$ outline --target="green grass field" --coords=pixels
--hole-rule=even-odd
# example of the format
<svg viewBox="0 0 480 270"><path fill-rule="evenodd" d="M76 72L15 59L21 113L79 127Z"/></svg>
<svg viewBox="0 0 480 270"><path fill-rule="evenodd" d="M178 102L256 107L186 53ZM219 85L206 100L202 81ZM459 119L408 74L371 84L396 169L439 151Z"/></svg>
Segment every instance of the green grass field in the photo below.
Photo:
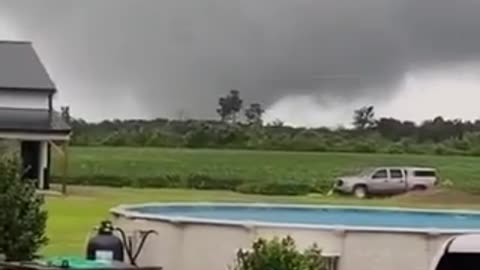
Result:
<svg viewBox="0 0 480 270"><path fill-rule="evenodd" d="M472 191L480 191L480 158L455 156L397 155L375 154L323 153L278 152L268 151L207 150L170 149L153 148L71 147L69 174L74 177L104 175L131 177L170 175L186 176L193 173L199 173L217 177L236 177L255 181L276 180L274 181L291 180L310 182L321 181L331 181L336 176L362 167L388 165L395 166L432 166L438 168L442 178L451 180L454 184L454 188ZM55 174L60 175L59 165Z"/></svg>

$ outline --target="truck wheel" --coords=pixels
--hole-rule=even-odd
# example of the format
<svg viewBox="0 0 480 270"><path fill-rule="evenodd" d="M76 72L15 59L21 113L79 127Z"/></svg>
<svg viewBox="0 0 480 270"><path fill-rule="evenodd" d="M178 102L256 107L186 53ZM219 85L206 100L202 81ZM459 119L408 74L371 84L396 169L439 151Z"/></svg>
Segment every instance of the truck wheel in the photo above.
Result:
<svg viewBox="0 0 480 270"><path fill-rule="evenodd" d="M358 185L354 187L353 192L354 196L358 198L363 199L367 197L368 192L366 187L362 185Z"/></svg>

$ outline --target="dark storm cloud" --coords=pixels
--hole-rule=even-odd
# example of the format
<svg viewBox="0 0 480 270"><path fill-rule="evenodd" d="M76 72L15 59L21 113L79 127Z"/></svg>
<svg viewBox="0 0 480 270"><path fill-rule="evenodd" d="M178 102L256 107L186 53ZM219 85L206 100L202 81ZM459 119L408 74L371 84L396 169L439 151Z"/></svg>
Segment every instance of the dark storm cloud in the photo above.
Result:
<svg viewBox="0 0 480 270"><path fill-rule="evenodd" d="M181 109L198 116L212 116L217 97L232 88L240 89L245 99L270 104L287 95L310 94L323 98L353 99L365 96L383 97L392 93L407 71L455 62L477 60L480 52L480 0L246 0L242 1L230 0L120 0L84 1L50 0L37 1L13 0L0 0L0 8L6 15L5 19L13 22L23 34L48 49L46 60L53 76L67 89L73 80L84 96L108 97L130 95L152 115L173 115Z"/></svg>

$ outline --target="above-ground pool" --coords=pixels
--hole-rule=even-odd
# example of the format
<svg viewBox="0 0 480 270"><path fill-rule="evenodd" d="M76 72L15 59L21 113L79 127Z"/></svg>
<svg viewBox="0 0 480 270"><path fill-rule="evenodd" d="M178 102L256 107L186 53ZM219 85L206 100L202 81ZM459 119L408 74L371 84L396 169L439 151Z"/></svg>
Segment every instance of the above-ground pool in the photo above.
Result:
<svg viewBox="0 0 480 270"><path fill-rule="evenodd" d="M332 257L337 262L336 269L344 270L399 269L428 269L429 264L436 252L449 237L463 233L480 233L480 213L472 211L451 211L356 207L314 206L308 205L230 204L218 204L203 203L199 204L154 204L122 206L112 210L117 224L128 231L154 229L159 232L155 239L150 239L138 262L145 264L160 264L166 269L177 270L225 270L232 264L237 248L248 248L254 240L260 237L269 238L276 236L282 237L288 235L293 237L300 248L305 248L315 243L321 248L325 256Z"/></svg>
<svg viewBox="0 0 480 270"><path fill-rule="evenodd" d="M351 226L378 229L385 226L386 231L390 228L414 230L430 230L434 229L443 230L480 230L480 214L475 212L434 211L401 209L399 210L372 208L312 207L307 206L302 207L280 206L273 207L268 205L263 207L251 205L199 205L195 206L189 205L146 205L128 208L130 212L154 218L166 220L170 219L177 220L220 223L225 222L252 223L268 223L298 226L304 225L315 226Z"/></svg>

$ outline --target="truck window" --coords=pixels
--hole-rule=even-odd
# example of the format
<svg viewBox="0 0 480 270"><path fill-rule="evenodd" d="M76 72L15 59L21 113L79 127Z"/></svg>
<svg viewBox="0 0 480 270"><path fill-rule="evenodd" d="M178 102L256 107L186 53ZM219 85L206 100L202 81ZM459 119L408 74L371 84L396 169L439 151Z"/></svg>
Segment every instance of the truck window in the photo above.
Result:
<svg viewBox="0 0 480 270"><path fill-rule="evenodd" d="M403 178L403 175L402 170L398 169L391 169L390 172L390 177L393 179Z"/></svg>
<svg viewBox="0 0 480 270"><path fill-rule="evenodd" d="M387 170L384 169L376 171L374 175L373 174L372 179L380 179L387 178Z"/></svg>
<svg viewBox="0 0 480 270"><path fill-rule="evenodd" d="M436 175L435 171L429 170L416 170L418 171L414 171L414 176L417 177L435 177Z"/></svg>

